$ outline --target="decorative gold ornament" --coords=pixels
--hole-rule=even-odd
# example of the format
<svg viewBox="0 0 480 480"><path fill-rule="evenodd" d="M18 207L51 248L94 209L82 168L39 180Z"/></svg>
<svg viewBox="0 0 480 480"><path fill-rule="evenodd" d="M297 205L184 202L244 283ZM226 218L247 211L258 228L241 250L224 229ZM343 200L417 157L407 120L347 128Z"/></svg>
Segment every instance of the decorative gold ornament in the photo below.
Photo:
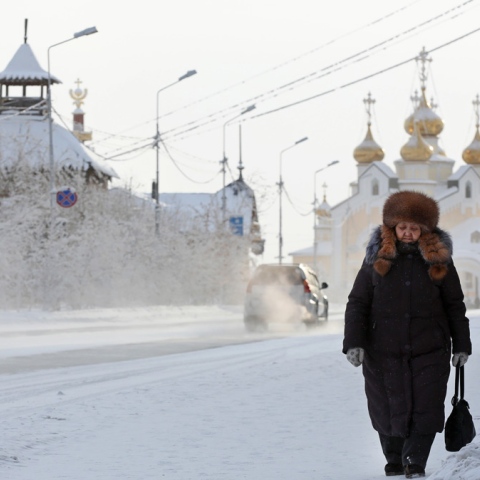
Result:
<svg viewBox="0 0 480 480"><path fill-rule="evenodd" d="M358 163L364 164L383 160L384 156L384 150L374 141L371 129L371 108L375 101L371 96L369 91L367 98L362 101L365 103L368 118L366 138L354 150L353 156Z"/></svg>
<svg viewBox="0 0 480 480"><path fill-rule="evenodd" d="M401 149L400 153L402 158L406 161L415 161L424 162L429 160L432 155L434 151L433 147L426 142L423 138L420 132L418 122L415 122L414 127L413 133L408 141Z"/></svg>
<svg viewBox="0 0 480 480"><path fill-rule="evenodd" d="M432 109L426 98L425 91L425 87L422 87L422 92L419 98L418 104L413 113L405 120L404 127L406 132L411 135L414 130L414 125L417 121L421 135L426 136L436 136L441 133L444 127L444 122Z"/></svg>
<svg viewBox="0 0 480 480"><path fill-rule="evenodd" d="M353 155L355 159L358 163L370 163L374 161L379 161L383 160L384 156L384 152L382 148L376 143L373 137L371 130L370 123L369 123L367 128L367 132L364 140L355 149Z"/></svg>
<svg viewBox="0 0 480 480"><path fill-rule="evenodd" d="M76 82L77 86L78 87L74 90L70 89L69 93L72 99L74 99L74 103L77 108L80 108L81 106L84 102L83 101L86 97L88 93L88 89L82 89L80 88L80 84L82 83L78 78Z"/></svg>
<svg viewBox="0 0 480 480"><path fill-rule="evenodd" d="M429 55L424 46L422 50L415 60L420 66L420 70L419 75L421 87L421 96L416 91L414 97L411 97L414 107L414 113L407 118L404 123L405 131L411 136L414 131L414 125L417 121L421 135L426 136L436 136L443 130L444 126L443 120L434 112L434 106L429 104L426 98L426 82L428 77L427 72L427 64L433 60L427 56Z"/></svg>
<svg viewBox="0 0 480 480"><path fill-rule="evenodd" d="M480 134L479 130L480 124L480 113L479 109L480 105L480 99L477 93L476 99L471 102L474 106L476 119L476 132L473 140L469 146L463 151L462 156L463 160L468 164L472 164L476 165L480 164Z"/></svg>

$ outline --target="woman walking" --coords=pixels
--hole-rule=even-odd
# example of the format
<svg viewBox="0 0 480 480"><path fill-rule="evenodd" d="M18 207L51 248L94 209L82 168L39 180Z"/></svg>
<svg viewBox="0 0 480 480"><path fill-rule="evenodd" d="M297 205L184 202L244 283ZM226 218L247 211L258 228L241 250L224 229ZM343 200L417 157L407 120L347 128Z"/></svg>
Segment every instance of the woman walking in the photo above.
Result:
<svg viewBox="0 0 480 480"><path fill-rule="evenodd" d="M346 308L343 352L354 366L362 365L369 413L373 427L378 433L382 450L387 462L384 473L388 476L403 475L407 478L424 477L428 458L436 433L443 431L445 418L444 405L450 369L450 358L453 351L452 365L463 365L471 353L469 325L460 282L452 258L452 244L450 235L438 228L439 210L436 201L421 192L402 191L391 195L385 202L383 210L383 224L374 230L367 247L365 259L352 288Z"/></svg>

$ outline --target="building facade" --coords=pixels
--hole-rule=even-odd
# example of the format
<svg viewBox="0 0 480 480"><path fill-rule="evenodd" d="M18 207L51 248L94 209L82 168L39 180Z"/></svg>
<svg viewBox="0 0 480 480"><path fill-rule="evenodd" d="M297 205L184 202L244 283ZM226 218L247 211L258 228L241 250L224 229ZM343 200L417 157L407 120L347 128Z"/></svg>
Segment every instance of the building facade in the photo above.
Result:
<svg viewBox="0 0 480 480"><path fill-rule="evenodd" d="M353 150L358 172L357 180L351 184L351 196L331 208L325 200L316 210L315 242L313 246L291 253L293 261L309 263L317 269L320 278L329 283L329 295L333 301L345 302L365 254L365 249L372 230L382 222L382 211L384 202L389 195L400 190L416 190L430 195L438 202L441 214L439 226L451 234L454 246L454 261L460 277L467 305L480 307L480 135L480 101L478 95L473 102L476 116L476 130L472 141L463 152L463 163L457 170L453 170L455 160L448 157L439 145L439 137L445 124L427 100L426 73L427 53L424 49L417 58L420 67L420 95L413 96L414 112L405 120L404 129L410 136L407 143L400 148L400 158L394 161L394 170L383 162L384 152L372 137L370 108L374 101L369 95L364 101L367 107L368 118L367 133L364 141Z"/></svg>

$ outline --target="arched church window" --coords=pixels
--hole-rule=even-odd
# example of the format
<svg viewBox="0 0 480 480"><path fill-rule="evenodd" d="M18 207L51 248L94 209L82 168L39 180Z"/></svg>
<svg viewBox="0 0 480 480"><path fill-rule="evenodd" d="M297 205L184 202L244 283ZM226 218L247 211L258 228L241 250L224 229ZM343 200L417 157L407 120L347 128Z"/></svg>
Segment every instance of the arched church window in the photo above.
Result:
<svg viewBox="0 0 480 480"><path fill-rule="evenodd" d="M471 234L471 243L480 243L480 231L477 230Z"/></svg>
<svg viewBox="0 0 480 480"><path fill-rule="evenodd" d="M466 184L465 189L465 198L472 198L472 189L471 182L468 181Z"/></svg>
<svg viewBox="0 0 480 480"><path fill-rule="evenodd" d="M372 182L372 187L371 192L372 196L378 196L379 194L379 183L377 179L373 179Z"/></svg>

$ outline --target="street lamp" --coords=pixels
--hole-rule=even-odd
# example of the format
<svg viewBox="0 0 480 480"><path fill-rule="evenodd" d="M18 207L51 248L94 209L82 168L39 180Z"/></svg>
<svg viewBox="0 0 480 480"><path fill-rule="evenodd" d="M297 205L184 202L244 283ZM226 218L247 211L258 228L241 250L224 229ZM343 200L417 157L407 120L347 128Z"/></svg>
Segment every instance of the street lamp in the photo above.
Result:
<svg viewBox="0 0 480 480"><path fill-rule="evenodd" d="M282 263L282 249L283 245L282 226L282 195L283 191L282 168L282 159L283 153L308 140L308 137L304 137L297 141L292 145L286 148L280 152L279 165L279 180L278 184L279 190L279 255L278 257L280 266Z"/></svg>
<svg viewBox="0 0 480 480"><path fill-rule="evenodd" d="M51 87L50 58L50 50L54 47L81 37L97 33L96 27L90 27L76 33L70 38L52 45L47 49L47 71L48 75L47 86L47 106L48 114L49 136L49 157L50 179L50 207L51 225L53 221L55 198L55 184L54 161L53 138L53 123L52 110Z"/></svg>
<svg viewBox="0 0 480 480"><path fill-rule="evenodd" d="M334 165L340 162L338 160L334 160L325 166L319 169L314 172L314 191L313 210L313 214L314 222L313 226L314 230L314 242L313 263L313 267L318 274L317 269L317 250L316 227L316 220L317 200L316 187L317 183L316 178L317 174L323 171L333 165Z"/></svg>
<svg viewBox="0 0 480 480"><path fill-rule="evenodd" d="M226 165L228 160L226 156L226 126L233 121L243 115L250 112L256 108L255 103L246 108L239 114L228 120L223 124L223 157L220 162L222 165L223 187L222 194L222 221L225 225L226 215L226 194L225 190L226 184Z"/></svg>
<svg viewBox="0 0 480 480"><path fill-rule="evenodd" d="M188 70L185 74L181 76L174 82L170 84L159 89L156 93L156 132L155 137L156 159L156 177L154 189L153 193L155 197L155 232L157 236L159 233L159 212L160 208L159 201L159 156L160 142L159 119L159 93L176 84L183 80L192 76L198 72L195 70Z"/></svg>

